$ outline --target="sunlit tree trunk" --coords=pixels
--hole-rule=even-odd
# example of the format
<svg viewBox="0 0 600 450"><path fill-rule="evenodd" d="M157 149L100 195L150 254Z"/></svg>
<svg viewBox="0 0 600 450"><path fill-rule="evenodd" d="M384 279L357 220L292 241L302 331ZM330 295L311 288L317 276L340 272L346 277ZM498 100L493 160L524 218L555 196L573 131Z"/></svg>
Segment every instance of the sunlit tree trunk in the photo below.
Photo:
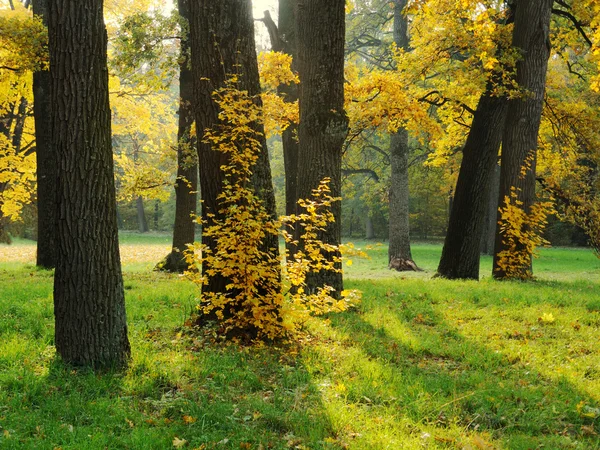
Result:
<svg viewBox="0 0 600 450"><path fill-rule="evenodd" d="M550 53L550 20L553 0L519 0L516 9L513 36L513 45L522 53L516 67L516 80L521 89L526 91L522 96L510 100L502 142L499 206L505 206L505 197L510 197L512 188L515 188L516 200L522 202L522 207L527 214L535 200L535 180L538 133L541 119L548 61ZM500 251L508 250L498 230L496 238L493 274L496 279L503 279L507 277L506 271L498 265ZM531 264L523 264L515 270L525 276L531 269Z"/></svg>
<svg viewBox="0 0 600 450"><path fill-rule="evenodd" d="M332 197L341 197L341 170L342 148L348 129L348 119L344 110L344 78L345 0L305 0L297 3L297 15L296 28L298 59L298 70L301 84L300 91L300 122L298 131L299 145L298 198L310 198L313 191L325 177L329 177ZM333 271L323 271L310 275L307 279L308 290L313 291L325 285L332 286L339 295L343 287L342 273ZM339 245L341 237L341 203L335 202L333 208L335 223L331 224L319 236L322 241L328 244Z"/></svg>
<svg viewBox="0 0 600 450"><path fill-rule="evenodd" d="M400 267L405 269L416 267L412 259L410 243L409 210L409 187L408 158L409 154L408 133L404 128L401 128L390 136L390 157L391 169L389 203L389 237L388 262L392 263L389 267ZM409 51L408 21L403 12L408 0L394 0L394 40L398 48Z"/></svg>
<svg viewBox="0 0 600 450"><path fill-rule="evenodd" d="M129 358L130 350L127 331L123 285L119 253L111 139L111 117L108 92L108 74L106 62L107 36L103 19L103 0L56 0L49 3L49 49L52 75L51 102L53 107L52 122L52 147L57 157L57 200L56 265L54 285L55 343L58 354L69 364L100 368L125 366Z"/></svg>

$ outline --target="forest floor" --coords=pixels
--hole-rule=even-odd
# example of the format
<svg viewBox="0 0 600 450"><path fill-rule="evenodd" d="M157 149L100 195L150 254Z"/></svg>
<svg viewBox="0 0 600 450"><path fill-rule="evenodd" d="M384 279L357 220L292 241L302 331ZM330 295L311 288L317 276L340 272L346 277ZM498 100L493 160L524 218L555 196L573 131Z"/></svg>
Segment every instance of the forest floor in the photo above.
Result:
<svg viewBox="0 0 600 450"><path fill-rule="evenodd" d="M0 246L0 449L266 449L270 448L325 449L536 449L600 449L600 261L587 249L543 249L534 267L538 280L533 282L495 282L490 279L491 260L483 258L481 282L432 279L442 249L438 244L415 244L413 257L424 273L398 273L387 270L386 245L369 244L370 259L354 259L351 267L346 266L346 286L363 291L363 302L353 311L310 320L308 335L295 345L244 347L224 344L210 333L197 334L184 325L196 303L197 288L183 277L150 271L167 252L170 239L167 235L139 236L131 233L122 235L125 284L132 360L126 373L101 375L67 368L56 359L53 344L52 273L33 267L35 245L21 240L10 246ZM365 241L355 245L366 249Z"/></svg>

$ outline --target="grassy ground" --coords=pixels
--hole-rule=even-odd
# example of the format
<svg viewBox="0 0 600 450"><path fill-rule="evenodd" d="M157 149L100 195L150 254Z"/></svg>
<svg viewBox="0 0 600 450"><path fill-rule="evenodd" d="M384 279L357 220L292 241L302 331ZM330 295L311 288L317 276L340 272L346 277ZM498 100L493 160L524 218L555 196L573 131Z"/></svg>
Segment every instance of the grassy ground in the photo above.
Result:
<svg viewBox="0 0 600 450"><path fill-rule="evenodd" d="M313 320L310 324L311 335L294 347L238 348L217 343L211 335L192 335L183 325L195 303L196 289L183 278L149 271L168 249L169 237L124 235L122 253L133 359L127 373L103 375L71 370L55 358L53 346L52 273L33 268L33 244L19 241L12 247L0 246L0 449L131 449L206 448L241 449L292 448L413 449L430 448L471 449L600 448L600 289L600 263L589 250L545 249L534 267L541 280L530 283L497 283L489 279L491 260L482 261L483 280L478 283L431 279L439 258L441 246L421 244L414 246L414 258L426 272L411 274L390 273L386 268L386 247L375 245L369 250L370 260L354 259L346 274L347 286L364 291L363 302L355 311Z"/></svg>

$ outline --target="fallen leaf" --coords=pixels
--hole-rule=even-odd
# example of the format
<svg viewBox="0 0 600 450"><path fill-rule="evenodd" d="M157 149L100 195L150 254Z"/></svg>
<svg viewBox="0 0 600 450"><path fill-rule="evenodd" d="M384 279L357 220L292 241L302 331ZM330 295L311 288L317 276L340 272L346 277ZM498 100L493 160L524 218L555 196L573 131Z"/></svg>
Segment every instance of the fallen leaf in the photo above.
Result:
<svg viewBox="0 0 600 450"><path fill-rule="evenodd" d="M174 437L173 441L172 442L173 447L178 448L180 448L187 444L187 440L183 439L179 439L178 437Z"/></svg>

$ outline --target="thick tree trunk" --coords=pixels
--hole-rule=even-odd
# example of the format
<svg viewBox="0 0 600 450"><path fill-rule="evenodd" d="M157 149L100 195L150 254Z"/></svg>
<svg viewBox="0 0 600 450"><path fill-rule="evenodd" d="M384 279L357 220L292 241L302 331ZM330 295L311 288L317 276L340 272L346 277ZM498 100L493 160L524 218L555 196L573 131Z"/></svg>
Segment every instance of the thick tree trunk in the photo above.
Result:
<svg viewBox="0 0 600 450"><path fill-rule="evenodd" d="M49 45L52 77L51 100L53 107L52 122L52 146L57 158L58 169L57 184L57 254L54 287L55 343L58 354L69 364L98 368L125 366L130 355L118 241L111 135L111 118L108 93L108 73L106 63L107 36L104 24L102 0L56 0L49 3Z"/></svg>
<svg viewBox="0 0 600 450"><path fill-rule="evenodd" d="M458 178L446 236L438 271L439 276L451 279L479 279L480 251L481 242L489 200L490 187L494 168L497 164L498 155L507 109L507 100L502 97L495 97L486 92L480 99L476 110L468 137L463 150L463 157Z"/></svg>
<svg viewBox="0 0 600 450"><path fill-rule="evenodd" d="M488 205L485 218L484 229L482 236L481 249L481 253L487 255L493 255L494 251L494 247L497 224L498 200L499 193L500 173L500 166L495 163L490 182L490 188L488 198Z"/></svg>
<svg viewBox="0 0 600 450"><path fill-rule="evenodd" d="M389 205L389 237L388 260L390 264L395 260L406 261L412 261L410 242L409 211L409 185L408 162L409 151L407 130L401 128L390 136L390 153L391 171ZM394 39L397 46L405 50L409 50L408 22L403 12L408 0L394 0ZM402 267L410 266L403 263Z"/></svg>
<svg viewBox="0 0 600 450"><path fill-rule="evenodd" d="M173 272L182 272L189 269L183 254L188 244L192 244L195 239L195 228L196 224L193 218L196 214L198 175L198 170L196 142L190 135L191 128L194 121L193 102L193 77L188 57L190 48L189 43L189 34L184 34L180 41L180 90L178 136L177 178L175 186L176 204L172 251L158 267L162 270ZM189 24L189 0L178 0L178 8L180 16Z"/></svg>
<svg viewBox="0 0 600 450"><path fill-rule="evenodd" d="M329 177L332 197L341 197L341 170L342 148L348 129L348 119L344 110L344 78L345 0L305 0L297 4L297 32L298 70L301 82L300 93L299 155L298 198L309 198L324 178ZM343 288L342 272L322 271L307 277L308 292L313 292L326 285L331 286L339 296ZM336 222L330 225L318 237L327 244L339 245L341 236L341 203L336 201L331 209Z"/></svg>
<svg viewBox="0 0 600 450"><path fill-rule="evenodd" d="M213 91L224 86L227 78L237 74L239 87L246 90L260 102L260 87L254 37L254 27L250 0L224 0L217 2L209 0L198 0L190 3L191 21L190 19L192 70L194 78L195 117L198 136L203 136L206 129L213 128L219 124L218 107L212 98ZM211 215L219 216L219 206L217 198L222 189L223 177L220 167L228 162L226 155L199 139L198 144L198 154L200 173L200 190L203 202L202 207L202 217L206 227L214 223ZM268 213L275 219L275 199L272 184L266 141L262 132L261 151L255 167L252 182L257 195L263 202ZM205 260L202 269L209 282L203 286L203 292L225 292L228 281L219 275L211 275L209 266ZM277 258L278 252L277 237L269 235L261 244L262 249ZM214 250L215 242L203 235L202 242ZM254 124L258 131L262 130L262 125Z"/></svg>
<svg viewBox="0 0 600 450"><path fill-rule="evenodd" d="M51 144L51 112L50 91L52 79L49 70L40 70L33 74L34 117L35 125L36 147L37 181L37 224L38 228L37 251L37 266L49 269L55 267L56 193L56 159ZM48 18L48 9L47 0L33 0L33 13L41 18L42 22L47 26Z"/></svg>
<svg viewBox="0 0 600 450"><path fill-rule="evenodd" d="M513 46L521 50L521 58L516 65L516 80L520 88L527 91L520 97L510 100L502 142L500 188L499 203L500 207L505 206L505 197L510 197L511 189L515 188L516 200L521 201L524 211L528 213L535 200L535 179L538 131L540 125L550 46L549 28L553 0L519 0L516 10L513 37ZM505 279L508 273L499 266L499 253L508 249L499 231L496 237L493 276L498 279ZM531 271L531 263L525 263L514 269L526 278Z"/></svg>
<svg viewBox="0 0 600 450"><path fill-rule="evenodd" d="M136 209L138 225L138 231L141 233L145 233L149 231L148 223L147 220L144 207L143 198L139 195L136 200Z"/></svg>

